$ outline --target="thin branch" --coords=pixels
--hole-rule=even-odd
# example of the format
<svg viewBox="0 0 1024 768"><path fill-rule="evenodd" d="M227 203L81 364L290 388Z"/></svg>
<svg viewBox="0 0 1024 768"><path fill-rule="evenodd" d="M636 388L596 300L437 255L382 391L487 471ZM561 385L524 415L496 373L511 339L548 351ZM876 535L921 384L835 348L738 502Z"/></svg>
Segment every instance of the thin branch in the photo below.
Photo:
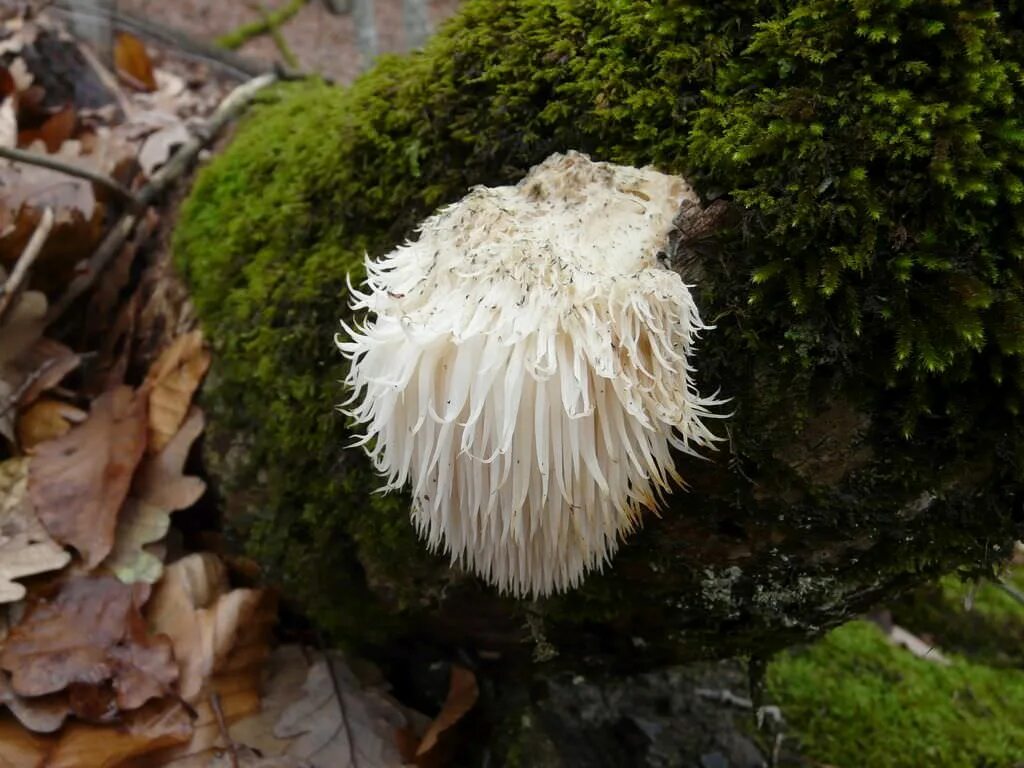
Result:
<svg viewBox="0 0 1024 768"><path fill-rule="evenodd" d="M53 227L54 221L54 213L48 206L44 211L37 226L8 279L0 288L0 325L2 323L27 279L30 269L41 251Z"/></svg>
<svg viewBox="0 0 1024 768"><path fill-rule="evenodd" d="M119 8L113 12L113 21L115 28L131 33L177 50L188 57L205 61L216 65L237 79L248 79L267 72L268 67L245 57L193 37L182 31L130 13ZM97 16L94 12L75 7L71 0L55 0L52 10L69 19Z"/></svg>
<svg viewBox="0 0 1024 768"><path fill-rule="evenodd" d="M130 237L141 216L141 211L157 200L174 182L188 171L204 147L210 143L224 127L250 104L259 91L278 80L276 74L265 74L239 85L223 100L205 126L200 135L193 136L172 155L169 161L156 172L146 185L141 188L135 196L141 208L125 213L107 234L81 273L71 282L63 295L51 307L45 319L47 326L60 317L76 299L89 289Z"/></svg>
<svg viewBox="0 0 1024 768"><path fill-rule="evenodd" d="M86 168L62 161L51 155L9 147L0 146L0 156L14 161L49 169L93 182L113 192L121 198L131 206L136 208L140 207L140 202L132 192L113 178Z"/></svg>

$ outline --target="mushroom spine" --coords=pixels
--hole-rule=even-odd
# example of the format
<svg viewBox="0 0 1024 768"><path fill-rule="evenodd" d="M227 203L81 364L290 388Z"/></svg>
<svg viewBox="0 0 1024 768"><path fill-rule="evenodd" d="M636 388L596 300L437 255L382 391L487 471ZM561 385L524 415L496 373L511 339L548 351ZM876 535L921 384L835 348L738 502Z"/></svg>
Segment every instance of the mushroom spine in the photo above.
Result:
<svg viewBox="0 0 1024 768"><path fill-rule="evenodd" d="M504 591L519 596L540 596L578 586L586 573L607 565L623 538L638 527L643 509L655 511L674 483L682 485L670 449L696 454L717 440L706 424L720 400L698 394L691 361L696 335L706 327L685 281L659 261L681 203L698 199L682 177L590 160L587 156L572 152L552 155L514 186L479 187L421 223L418 237L376 261L367 259L365 287L351 288L351 307L366 316L352 327L346 323L335 341L350 364L345 382L352 394L342 408L363 430L356 443L365 448L387 491L412 486L411 518L422 539Z"/></svg>

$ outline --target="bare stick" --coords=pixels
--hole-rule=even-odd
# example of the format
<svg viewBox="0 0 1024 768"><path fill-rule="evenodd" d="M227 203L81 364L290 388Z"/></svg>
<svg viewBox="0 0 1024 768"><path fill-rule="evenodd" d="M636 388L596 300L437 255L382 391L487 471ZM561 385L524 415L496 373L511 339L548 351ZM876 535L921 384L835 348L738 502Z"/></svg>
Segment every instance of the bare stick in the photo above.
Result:
<svg viewBox="0 0 1024 768"><path fill-rule="evenodd" d="M46 207L35 230L26 247L20 256L11 274L4 285L0 286L0 325L2 323L22 287L27 279L29 271L42 249L52 229L54 222L54 215L52 209Z"/></svg>
<svg viewBox="0 0 1024 768"><path fill-rule="evenodd" d="M113 192L136 209L140 204L133 193L117 181L110 177L92 170L61 161L50 155L9 147L0 146L0 156L14 161L45 168L63 173L67 175L87 180L97 184Z"/></svg>
<svg viewBox="0 0 1024 768"><path fill-rule="evenodd" d="M208 145L224 127L250 104L259 91L277 80L276 74L264 74L236 87L220 104L200 134L192 137L175 152L167 163L156 172L147 184L140 189L136 196L142 210L150 205L190 168L204 147ZM45 319L47 326L61 316L76 299L89 289L130 237L141 216L137 210L125 213L108 233L90 259L85 268L69 285L66 291L51 307Z"/></svg>

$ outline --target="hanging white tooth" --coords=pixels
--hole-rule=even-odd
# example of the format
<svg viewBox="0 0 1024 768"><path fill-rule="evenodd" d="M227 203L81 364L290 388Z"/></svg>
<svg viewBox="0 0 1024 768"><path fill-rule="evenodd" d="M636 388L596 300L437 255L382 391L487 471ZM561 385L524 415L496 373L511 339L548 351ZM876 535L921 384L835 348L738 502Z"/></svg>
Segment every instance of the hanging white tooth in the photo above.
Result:
<svg viewBox="0 0 1024 768"><path fill-rule="evenodd" d="M682 200L697 200L683 179L654 171L596 163L577 153L551 156L514 187L474 188L464 199L442 209L419 227L420 236L377 261L367 259L364 287L349 287L350 307L363 316L345 323L334 341L350 366L345 382L351 392L341 409L365 431L355 442L366 450L389 490L412 484L412 523L426 543L508 593L537 596L576 587L587 571L605 566L645 509L657 506L672 482L682 482L672 463L671 447L695 454L717 440L706 424L723 401L698 395L690 360L698 333L704 328L687 285L656 261Z"/></svg>

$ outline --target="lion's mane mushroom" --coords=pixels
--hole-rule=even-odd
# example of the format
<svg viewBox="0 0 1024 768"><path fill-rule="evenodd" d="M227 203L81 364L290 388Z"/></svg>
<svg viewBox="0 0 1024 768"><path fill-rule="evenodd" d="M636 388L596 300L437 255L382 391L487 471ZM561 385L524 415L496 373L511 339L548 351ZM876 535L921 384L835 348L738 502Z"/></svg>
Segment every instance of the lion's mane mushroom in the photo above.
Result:
<svg viewBox="0 0 1024 768"><path fill-rule="evenodd" d="M417 241L405 244L378 261L367 260L366 292L352 288L352 308L368 312L367 319L336 340L351 366L345 383L353 389L347 413L366 430L359 440L386 481L383 491L412 485L412 519L420 536L487 580L516 595L543 595L577 586L586 572L607 563L623 537L637 527L642 509L655 510L672 480L682 484L669 449L692 453L716 440L704 422L719 401L698 396L689 359L696 334L704 327L687 285L659 260L681 202L697 198L683 179L659 172L590 161L584 154L553 154L515 186L476 189L423 222Z"/></svg>

